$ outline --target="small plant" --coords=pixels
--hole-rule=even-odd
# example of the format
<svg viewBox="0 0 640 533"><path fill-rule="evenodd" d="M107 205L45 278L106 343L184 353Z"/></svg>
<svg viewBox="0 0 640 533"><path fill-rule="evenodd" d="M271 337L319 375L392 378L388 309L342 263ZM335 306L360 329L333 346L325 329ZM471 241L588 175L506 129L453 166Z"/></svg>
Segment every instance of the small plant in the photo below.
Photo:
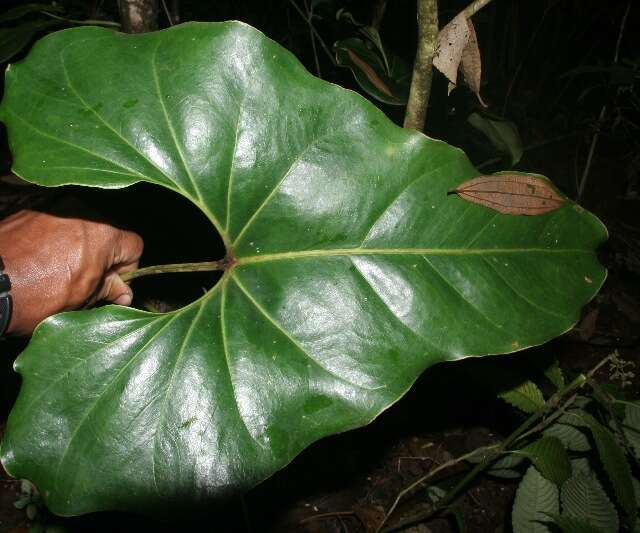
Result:
<svg viewBox="0 0 640 533"><path fill-rule="evenodd" d="M462 520L455 506L456 499L481 475L510 479L520 479L512 511L513 533L552 533L557 528L566 533L607 533L617 531L637 531L638 523L637 509L640 503L640 483L631 473L640 463L640 402L628 400L623 388L610 383L599 384L595 378L596 372L609 368L609 381L614 382L620 379L620 368L625 369L631 365L615 352L605 358L586 374L580 374L567 383L556 361L544 369L546 384L527 379L499 393L499 397L527 417L517 429L503 441L474 450L437 468L402 491L386 514L378 530L391 531L447 513L453 514L458 521ZM401 499L423 487L438 473L463 461L475 466L448 492L435 485L429 487L437 490L438 499L427 494L433 505L430 510L387 525ZM555 392L545 396L541 390L553 386ZM630 376L624 371L624 380Z"/></svg>

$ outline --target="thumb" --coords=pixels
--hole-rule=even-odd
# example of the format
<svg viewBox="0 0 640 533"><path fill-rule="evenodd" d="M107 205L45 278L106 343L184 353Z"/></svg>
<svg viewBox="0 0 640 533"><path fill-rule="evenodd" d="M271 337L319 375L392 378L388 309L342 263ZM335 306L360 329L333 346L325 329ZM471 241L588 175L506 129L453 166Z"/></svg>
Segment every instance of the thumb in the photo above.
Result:
<svg viewBox="0 0 640 533"><path fill-rule="evenodd" d="M115 304L127 306L131 305L133 298L133 293L130 287L122 280L117 272L112 271L105 277L103 285L99 293L98 300L106 300Z"/></svg>

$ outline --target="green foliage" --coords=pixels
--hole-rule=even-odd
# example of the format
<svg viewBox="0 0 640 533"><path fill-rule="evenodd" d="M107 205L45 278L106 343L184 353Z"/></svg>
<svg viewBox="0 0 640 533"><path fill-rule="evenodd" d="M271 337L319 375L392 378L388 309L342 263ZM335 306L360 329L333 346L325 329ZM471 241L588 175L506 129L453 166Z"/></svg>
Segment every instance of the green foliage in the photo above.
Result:
<svg viewBox="0 0 640 533"><path fill-rule="evenodd" d="M378 100L384 103L396 105L406 105L408 97L411 70L399 57L389 54L382 56L374 47L368 46L366 42L357 38L348 38L335 43L334 48L338 65L347 67L351 70L357 82L364 91Z"/></svg>
<svg viewBox="0 0 640 533"><path fill-rule="evenodd" d="M51 27L58 25L58 21L44 20L37 20L35 21L27 21L15 27L5 28L0 28L0 63L7 61L28 45L38 33Z"/></svg>
<svg viewBox="0 0 640 533"><path fill-rule="evenodd" d="M131 36L92 27L55 33L37 43L27 60L9 69L1 114L8 130L17 175L46 186L75 184L117 189L144 180L188 197L218 229L227 249L224 273L216 286L194 303L164 315L114 306L58 315L43 322L15 366L24 381L2 444L2 462L10 473L33 480L54 512L67 515L106 509L152 510L167 502L203 503L248 489L287 464L307 445L324 436L366 424L405 393L422 370L440 361L520 350L561 334L577 321L581 306L595 295L606 276L594 253L607 234L598 219L569 201L559 210L537 217L510 217L446 194L449 189L479 174L459 149L393 125L378 109L356 94L310 76L292 55L248 25L233 23L185 24L157 33Z"/></svg>
<svg viewBox="0 0 640 533"><path fill-rule="evenodd" d="M509 158L510 165L516 165L522 157L524 151L518 130L515 124L503 118L498 117L485 111L484 113L475 112L469 115L467 119L469 124L485 135L489 139L496 149Z"/></svg>
<svg viewBox="0 0 640 533"><path fill-rule="evenodd" d="M538 386L530 380L526 380L516 386L503 392L499 393L499 397L515 407L526 413L532 414L536 412L544 406L544 398Z"/></svg>
<svg viewBox="0 0 640 533"><path fill-rule="evenodd" d="M602 530L595 527L586 520L564 515L548 515L560 529L564 533L609 533L617 530Z"/></svg>
<svg viewBox="0 0 640 533"><path fill-rule="evenodd" d="M624 406L625 410L623 422L624 434L630 444L633 448L635 455L640 458L640 402L635 402L633 403L628 403Z"/></svg>
<svg viewBox="0 0 640 533"><path fill-rule="evenodd" d="M547 515L559 513L559 494L557 486L540 474L534 466L530 466L523 477L517 489L512 515L512 525L514 533L551 533L549 526L551 521Z"/></svg>
<svg viewBox="0 0 640 533"><path fill-rule="evenodd" d="M596 476L592 474L578 474L569 479L562 485L561 494L561 500L564 515L579 519L602 531L618 531L619 525L617 511Z"/></svg>
<svg viewBox="0 0 640 533"><path fill-rule="evenodd" d="M563 373L556 359L553 362L545 367L543 371L546 378L558 389L560 389L566 385Z"/></svg>
<svg viewBox="0 0 640 533"><path fill-rule="evenodd" d="M558 418L557 422L551 425L544 430L544 434L548 436L555 437L561 441L563 445L568 451L577 452L586 452L590 450L591 446L587 434L584 429L576 425L576 421L579 420L575 415L575 409L569 409Z"/></svg>
<svg viewBox="0 0 640 533"><path fill-rule="evenodd" d="M560 486L571 476L571 466L566 452L560 440L555 437L549 436L543 436L522 449L520 453L526 455L536 467L539 472L549 480Z"/></svg>
<svg viewBox="0 0 640 533"><path fill-rule="evenodd" d="M635 522L637 511L630 467L625 456L624 450L610 431L589 414L583 414L582 416L591 431L603 466L614 489L618 502L626 514L630 525Z"/></svg>
<svg viewBox="0 0 640 533"><path fill-rule="evenodd" d="M627 455L633 453L638 460L635 446L624 446L625 442L633 443L631 430L637 424L634 420L636 404L623 401L624 409L619 409L621 400L617 399L608 383L600 385L591 380L595 369L586 376L579 375L572 383L561 386L553 396L544 400L544 405L529 420L535 420L543 412L546 418L529 431L524 430L528 443L515 453L526 456L535 466L537 475L532 475L532 465L520 483L513 509L514 532L528 528L547 527L537 522L535 509L539 511L541 495L546 495L545 504L550 505L552 493L540 478L561 490L558 511L542 510L563 532L590 533L618 531L620 526L619 509L628 529L635 523L640 491L640 485L631 475ZM607 363L619 366L624 364L615 351L602 361L596 369ZM574 391L586 385L591 386L591 392L577 395ZM524 379L523 383L515 384L511 390L518 390L533 381ZM553 375L558 376L559 370L555 361L549 368L554 368ZM497 460L486 471L487 475L496 466ZM546 369L543 373L548 379L550 372ZM606 474L606 480L601 479L601 472ZM615 498L619 508L611 501Z"/></svg>

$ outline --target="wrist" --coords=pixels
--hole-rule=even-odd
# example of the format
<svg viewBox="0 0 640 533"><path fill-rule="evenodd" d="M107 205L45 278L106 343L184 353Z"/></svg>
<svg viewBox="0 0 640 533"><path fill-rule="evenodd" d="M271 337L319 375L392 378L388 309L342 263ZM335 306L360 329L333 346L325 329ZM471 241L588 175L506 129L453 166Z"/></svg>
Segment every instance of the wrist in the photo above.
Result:
<svg viewBox="0 0 640 533"><path fill-rule="evenodd" d="M0 258L0 338L4 336L7 332L12 318L13 304L12 297L10 293L11 287L11 283L8 275L4 271L4 264L1 256Z"/></svg>

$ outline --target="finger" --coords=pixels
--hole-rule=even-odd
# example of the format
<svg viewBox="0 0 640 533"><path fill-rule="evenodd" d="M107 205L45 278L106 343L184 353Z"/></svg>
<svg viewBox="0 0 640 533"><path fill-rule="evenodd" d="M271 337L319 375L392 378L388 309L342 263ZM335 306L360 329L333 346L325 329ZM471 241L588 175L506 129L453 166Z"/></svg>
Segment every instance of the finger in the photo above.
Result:
<svg viewBox="0 0 640 533"><path fill-rule="evenodd" d="M119 230L119 237L114 255L114 261L112 266L115 271L120 273L132 271L138 268L138 263L143 251L144 245L142 238L138 234L129 231Z"/></svg>
<svg viewBox="0 0 640 533"><path fill-rule="evenodd" d="M102 288L99 293L98 300L105 300L120 305L128 306L131 305L133 298L133 293L131 288L122 280L117 272L113 271L106 275Z"/></svg>

